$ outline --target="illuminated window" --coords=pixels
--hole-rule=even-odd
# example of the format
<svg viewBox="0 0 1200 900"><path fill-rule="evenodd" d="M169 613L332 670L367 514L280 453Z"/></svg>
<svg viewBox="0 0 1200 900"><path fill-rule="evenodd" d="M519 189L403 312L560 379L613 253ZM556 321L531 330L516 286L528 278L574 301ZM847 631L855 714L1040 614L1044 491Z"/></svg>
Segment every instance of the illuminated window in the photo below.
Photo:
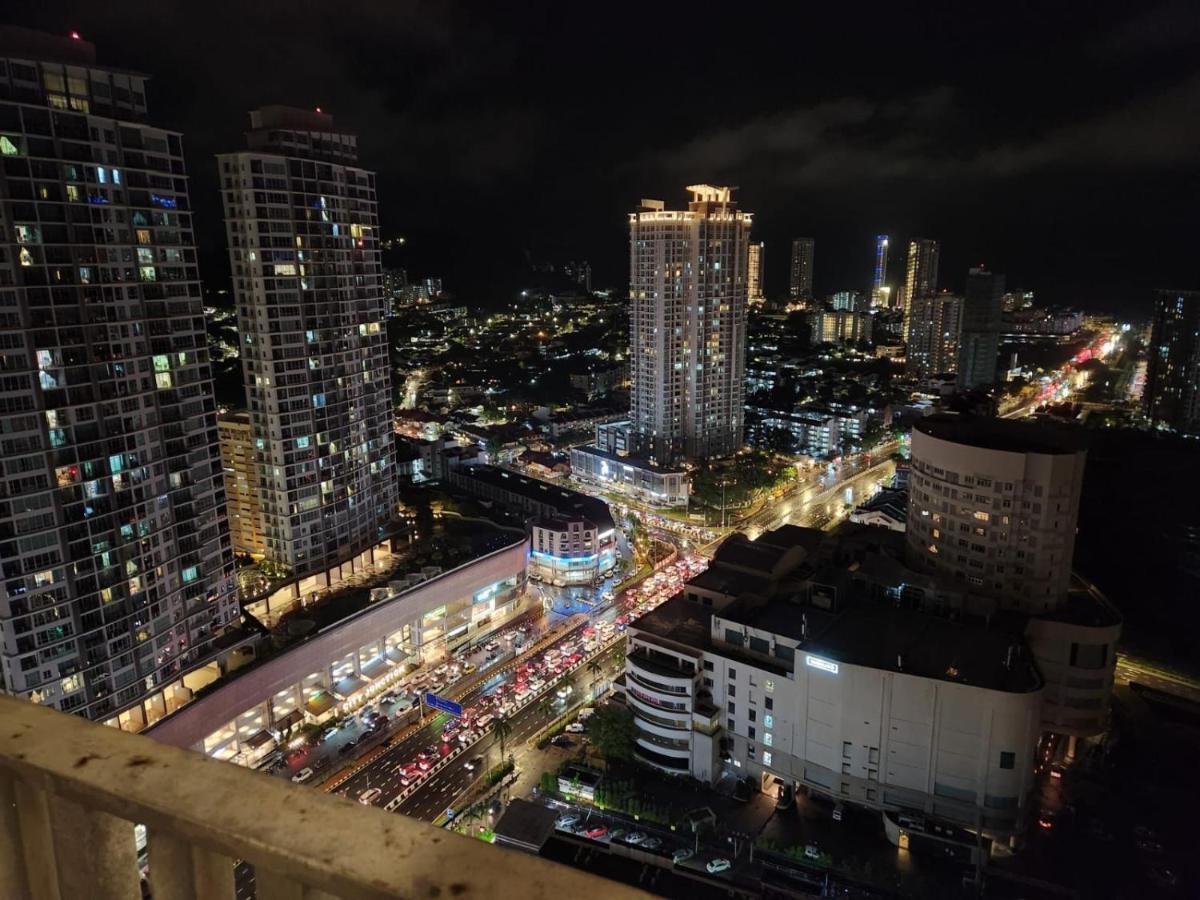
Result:
<svg viewBox="0 0 1200 900"><path fill-rule="evenodd" d="M984 511L974 511L974 518L979 521L988 522L990 519L990 514Z"/></svg>
<svg viewBox="0 0 1200 900"><path fill-rule="evenodd" d="M764 751L762 754L762 761L763 765L771 765L773 760L773 755L771 751Z"/></svg>
<svg viewBox="0 0 1200 900"><path fill-rule="evenodd" d="M192 567L185 568L182 573L182 579L184 583L190 583L196 580L198 576L198 570L196 566L190 566Z"/></svg>
<svg viewBox="0 0 1200 900"><path fill-rule="evenodd" d="M293 276L297 274L296 265L289 263L282 263L274 265L274 274L278 276L281 275Z"/></svg>
<svg viewBox="0 0 1200 900"><path fill-rule="evenodd" d="M139 269L139 277L141 281L152 282L157 281L155 266L141 266Z"/></svg>
<svg viewBox="0 0 1200 900"><path fill-rule="evenodd" d="M21 266L28 267L33 265L33 257L30 251L26 248L22 247L19 253L19 258Z"/></svg>
<svg viewBox="0 0 1200 900"><path fill-rule="evenodd" d="M9 156L20 155L20 148L9 135L0 135L0 155Z"/></svg>
<svg viewBox="0 0 1200 900"><path fill-rule="evenodd" d="M766 732L763 737L763 743L767 746L773 746L773 734L770 732Z"/></svg>
<svg viewBox="0 0 1200 900"><path fill-rule="evenodd" d="M153 367L155 372L165 372L170 371L171 367L170 358L166 355L157 355L153 357Z"/></svg>
<svg viewBox="0 0 1200 900"><path fill-rule="evenodd" d="M154 250L142 247L137 248L137 253L138 263L146 265L153 264L155 260L153 251Z"/></svg>
<svg viewBox="0 0 1200 900"><path fill-rule="evenodd" d="M172 375L168 372L160 372L155 375L156 384L159 389L165 389L173 387L173 382Z"/></svg>

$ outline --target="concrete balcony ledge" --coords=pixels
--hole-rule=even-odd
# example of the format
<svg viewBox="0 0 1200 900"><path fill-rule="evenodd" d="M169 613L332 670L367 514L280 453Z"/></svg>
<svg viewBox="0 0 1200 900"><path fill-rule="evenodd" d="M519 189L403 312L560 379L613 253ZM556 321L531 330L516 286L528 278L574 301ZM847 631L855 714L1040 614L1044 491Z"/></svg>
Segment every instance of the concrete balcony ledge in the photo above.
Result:
<svg viewBox="0 0 1200 900"><path fill-rule="evenodd" d="M342 799L16 699L0 695L0 897L39 900L135 900L141 896L133 832L134 822L147 826L150 888L156 900L204 900L234 897L234 861L240 859L254 865L259 900L288 900L500 896L555 899L567 896L645 897L618 883L437 829L428 824Z"/></svg>

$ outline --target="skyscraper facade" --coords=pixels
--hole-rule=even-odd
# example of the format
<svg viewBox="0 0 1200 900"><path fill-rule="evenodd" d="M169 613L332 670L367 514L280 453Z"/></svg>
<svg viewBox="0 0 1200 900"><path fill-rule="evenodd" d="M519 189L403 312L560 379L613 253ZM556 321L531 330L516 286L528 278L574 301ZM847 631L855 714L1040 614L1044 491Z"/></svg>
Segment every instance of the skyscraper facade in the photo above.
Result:
<svg viewBox="0 0 1200 900"><path fill-rule="evenodd" d="M928 294L917 298L912 305L906 357L908 370L920 374L932 374L953 373L957 368L961 331L963 298L948 293Z"/></svg>
<svg viewBox="0 0 1200 900"><path fill-rule="evenodd" d="M225 478L227 509L232 546L235 553L249 555L257 559L263 558L266 552L260 508L258 463L250 417L246 411L225 413L218 420L220 455Z"/></svg>
<svg viewBox="0 0 1200 900"><path fill-rule="evenodd" d="M890 299L890 290L886 284L889 242L888 235L876 235L874 262L870 296L871 308L888 307Z"/></svg>
<svg viewBox="0 0 1200 900"><path fill-rule="evenodd" d="M1168 426L1184 433L1200 434L1200 291L1160 290L1156 292L1146 383L1143 398L1146 416L1154 423Z"/></svg>
<svg viewBox="0 0 1200 900"><path fill-rule="evenodd" d="M216 416L181 135L149 124L143 75L98 66L90 43L8 28L0 29L0 271L0 532L0 690L135 731L187 701L181 677L213 657L215 638L239 617L218 447Z"/></svg>
<svg viewBox="0 0 1200 900"><path fill-rule="evenodd" d="M391 406L392 400L374 174L357 166L356 137L334 129L332 116L284 107L268 107L251 113L248 150L218 156L250 419L257 453L266 557L296 575L322 571L376 545L385 534L398 499Z"/></svg>
<svg viewBox="0 0 1200 900"><path fill-rule="evenodd" d="M905 281L900 304L904 312L906 335L912 318L912 307L915 300L932 294L937 290L939 253L939 244L937 240L918 238L909 242Z"/></svg>
<svg viewBox="0 0 1200 900"><path fill-rule="evenodd" d="M959 389L968 390L993 384L997 377L1000 335L1002 328L1002 311L1005 282L1004 276L992 273L981 267L972 267L968 273L963 301L962 325L957 371Z"/></svg>
<svg viewBox="0 0 1200 900"><path fill-rule="evenodd" d="M765 303L764 281L765 243L761 242L754 242L749 244L748 251L747 290L748 301L752 303Z"/></svg>
<svg viewBox="0 0 1200 900"><path fill-rule="evenodd" d="M730 188L696 184L687 189L693 195L686 211L669 211L660 200L643 200L640 211L630 214L631 330L631 427L638 452L661 464L683 457L696 458L727 455L740 447L743 439L748 241L752 214L738 210Z"/></svg>
<svg viewBox="0 0 1200 900"><path fill-rule="evenodd" d="M815 239L808 237L798 237L793 240L790 270L789 295L793 300L809 301L813 296L813 271L815 247Z"/></svg>

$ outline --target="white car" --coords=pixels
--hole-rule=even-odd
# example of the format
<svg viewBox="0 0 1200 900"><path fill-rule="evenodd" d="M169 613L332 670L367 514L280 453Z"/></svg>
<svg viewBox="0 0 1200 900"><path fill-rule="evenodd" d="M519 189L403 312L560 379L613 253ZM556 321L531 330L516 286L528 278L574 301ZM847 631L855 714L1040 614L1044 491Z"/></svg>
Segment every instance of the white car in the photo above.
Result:
<svg viewBox="0 0 1200 900"><path fill-rule="evenodd" d="M573 689L570 685L566 685L561 687L556 691L556 695L559 699L564 700L569 696Z"/></svg>
<svg viewBox="0 0 1200 900"><path fill-rule="evenodd" d="M358 798L358 802L363 805L372 805L376 799L382 795L382 789L377 787L375 788L371 788L363 792Z"/></svg>
<svg viewBox="0 0 1200 900"><path fill-rule="evenodd" d="M709 861L706 866L707 871L711 874L715 874L729 870L731 866L729 859L718 858Z"/></svg>
<svg viewBox="0 0 1200 900"><path fill-rule="evenodd" d="M292 776L292 781L296 783L305 783L313 777L315 771L310 767L305 767Z"/></svg>
<svg viewBox="0 0 1200 900"><path fill-rule="evenodd" d="M562 830L568 830L573 828L579 821L579 816L574 814L565 814L557 819L555 823L555 828Z"/></svg>
<svg viewBox="0 0 1200 900"><path fill-rule="evenodd" d="M564 731L572 734L576 734L584 732L585 728L583 724L579 722L573 722L566 725Z"/></svg>

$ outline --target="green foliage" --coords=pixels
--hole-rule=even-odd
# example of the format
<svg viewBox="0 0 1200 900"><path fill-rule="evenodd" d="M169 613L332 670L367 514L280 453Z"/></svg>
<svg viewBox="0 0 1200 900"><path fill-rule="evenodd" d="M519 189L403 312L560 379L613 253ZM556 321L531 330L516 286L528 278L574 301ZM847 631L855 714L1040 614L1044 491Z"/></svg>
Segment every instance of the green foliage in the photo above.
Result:
<svg viewBox="0 0 1200 900"><path fill-rule="evenodd" d="M592 744L606 761L623 760L631 760L636 730L632 713L627 707L618 704L610 703L597 707L588 721L588 730Z"/></svg>
<svg viewBox="0 0 1200 900"><path fill-rule="evenodd" d="M509 759L493 767L487 774L486 783L488 787L495 785L515 769L515 764L513 760Z"/></svg>

